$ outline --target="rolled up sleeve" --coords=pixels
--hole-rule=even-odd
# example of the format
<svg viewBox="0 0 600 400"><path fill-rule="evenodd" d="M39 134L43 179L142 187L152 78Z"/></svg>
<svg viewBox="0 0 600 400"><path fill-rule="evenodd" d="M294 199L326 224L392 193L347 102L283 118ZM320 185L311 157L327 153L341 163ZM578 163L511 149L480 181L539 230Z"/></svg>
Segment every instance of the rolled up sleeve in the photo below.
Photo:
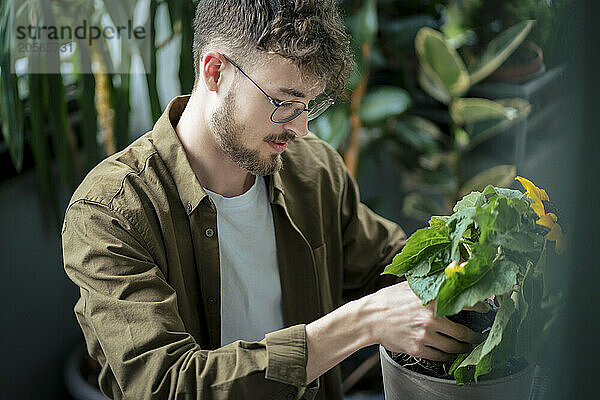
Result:
<svg viewBox="0 0 600 400"><path fill-rule="evenodd" d="M268 334L261 342L238 341L214 350L202 349L186 329L178 311L177 294L167 281L162 270L156 265L149 250L153 244L146 231L109 205L80 199L70 205L65 215L62 234L64 268L70 279L80 287L81 296L75 307L75 314L84 334L89 354L100 363L102 368L99 378L101 390L110 397L117 399L275 399L314 398L316 391L314 386L306 387L306 348L305 325L298 325Z"/></svg>

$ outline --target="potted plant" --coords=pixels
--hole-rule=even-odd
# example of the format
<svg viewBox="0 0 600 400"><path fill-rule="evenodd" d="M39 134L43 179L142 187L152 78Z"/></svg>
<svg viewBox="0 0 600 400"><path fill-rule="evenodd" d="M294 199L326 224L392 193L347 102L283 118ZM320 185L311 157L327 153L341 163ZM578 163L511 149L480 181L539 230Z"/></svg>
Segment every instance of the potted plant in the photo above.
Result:
<svg viewBox="0 0 600 400"><path fill-rule="evenodd" d="M565 248L565 237L558 222L558 211L550 201L547 193L525 178L517 177L527 192L490 186L482 192L472 192L455 205L452 216L432 216L428 227L418 230L408 239L407 244L383 273L406 277L410 287L424 304L435 301L435 317L449 317L487 335L484 341L466 353L447 363L416 359L410 356L393 354L380 347L386 398L411 399L433 398L456 399L530 399L536 373L535 358L554 319L558 295L550 293L547 281L547 252L553 247L558 254ZM478 314L475 319L462 309L492 299L493 303L488 314ZM477 327L476 320L488 318L491 322Z"/></svg>

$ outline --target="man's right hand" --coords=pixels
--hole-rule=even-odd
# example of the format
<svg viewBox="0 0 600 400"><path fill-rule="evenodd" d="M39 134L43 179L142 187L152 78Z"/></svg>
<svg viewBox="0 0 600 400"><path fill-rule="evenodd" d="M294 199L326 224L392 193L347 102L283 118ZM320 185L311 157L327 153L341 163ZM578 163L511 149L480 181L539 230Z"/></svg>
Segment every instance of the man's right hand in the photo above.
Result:
<svg viewBox="0 0 600 400"><path fill-rule="evenodd" d="M383 289L377 292L346 304L306 326L306 334L308 358L307 363L307 384L315 379L359 349L374 344L382 344L386 349L432 360L450 360L458 353L470 352L473 344L481 343L483 336L460 324L453 322L446 318L434 318L435 302L423 306L421 301L412 291L406 281ZM477 304L473 309L479 312Z"/></svg>
<svg viewBox="0 0 600 400"><path fill-rule="evenodd" d="M421 301L412 291L406 281L401 283L385 288L362 299L366 309L371 310L369 320L372 336L375 342L380 344L390 351L405 353L413 356L432 360L445 361L454 358L457 353L471 352L472 346L483 341L484 336L475 332L463 325L451 321L445 317L438 318L434 317L435 307L435 300L424 306ZM477 305L471 309L479 311Z"/></svg>

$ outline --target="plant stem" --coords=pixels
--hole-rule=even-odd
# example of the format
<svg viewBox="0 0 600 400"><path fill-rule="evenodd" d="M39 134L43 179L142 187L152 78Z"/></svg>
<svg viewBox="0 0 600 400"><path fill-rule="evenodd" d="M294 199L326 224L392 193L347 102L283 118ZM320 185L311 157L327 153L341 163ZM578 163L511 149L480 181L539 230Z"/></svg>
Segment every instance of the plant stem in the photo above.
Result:
<svg viewBox="0 0 600 400"><path fill-rule="evenodd" d="M367 67L365 72L361 79L360 83L352 94L351 101L351 116L350 114L351 130L348 148L344 153L344 160L347 168L351 176L355 177L356 173L359 152L360 150L360 133L362 125L358 112L362 99L366 93L369 77L369 65L370 61L371 45L364 43L361 48L364 62Z"/></svg>

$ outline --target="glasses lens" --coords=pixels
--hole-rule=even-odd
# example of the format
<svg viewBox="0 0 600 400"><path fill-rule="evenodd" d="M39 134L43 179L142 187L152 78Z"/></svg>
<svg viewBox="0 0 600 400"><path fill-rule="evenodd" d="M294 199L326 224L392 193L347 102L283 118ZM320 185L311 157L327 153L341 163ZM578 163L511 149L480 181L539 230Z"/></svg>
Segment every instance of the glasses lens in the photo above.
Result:
<svg viewBox="0 0 600 400"><path fill-rule="evenodd" d="M312 120L316 118L326 111L334 102L332 99L327 99L315 105L308 114L308 121Z"/></svg>
<svg viewBox="0 0 600 400"><path fill-rule="evenodd" d="M272 121L276 123L284 123L292 120L297 117L303 112L305 108L305 104L301 102L293 101L284 101L276 108L271 117Z"/></svg>

